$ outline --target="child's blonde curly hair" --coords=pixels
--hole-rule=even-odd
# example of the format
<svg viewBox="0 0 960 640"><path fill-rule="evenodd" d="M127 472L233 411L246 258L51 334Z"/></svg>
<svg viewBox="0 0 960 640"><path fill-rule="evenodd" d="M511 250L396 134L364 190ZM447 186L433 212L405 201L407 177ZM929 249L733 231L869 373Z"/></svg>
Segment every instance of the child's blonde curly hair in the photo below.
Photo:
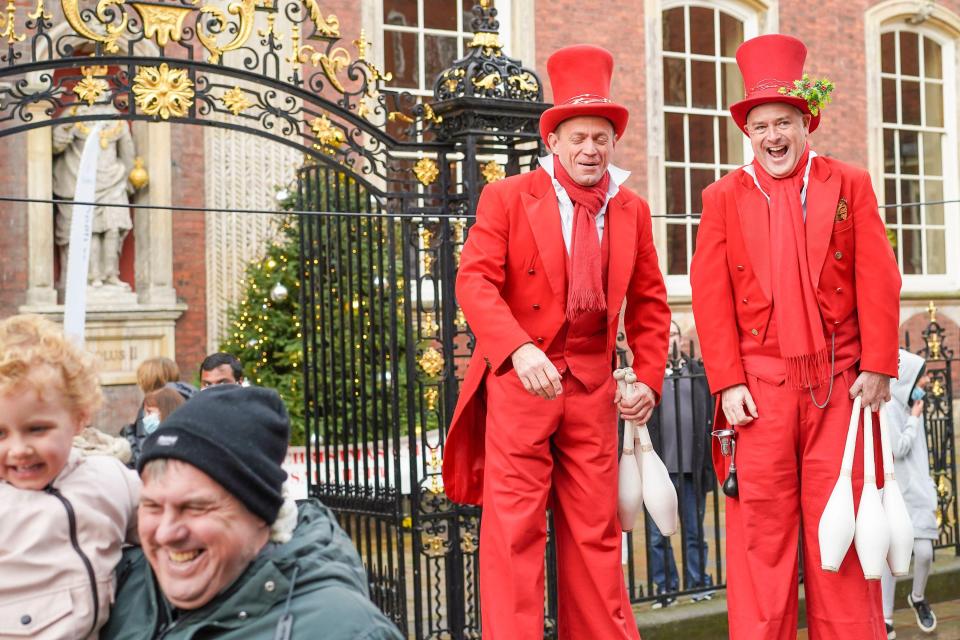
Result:
<svg viewBox="0 0 960 640"><path fill-rule="evenodd" d="M94 356L76 345L65 336L61 327L46 319L35 315L17 315L0 321L0 393L5 393L26 382L42 393L46 389L54 388L66 401L71 410L90 418L101 405L103 398Z"/></svg>

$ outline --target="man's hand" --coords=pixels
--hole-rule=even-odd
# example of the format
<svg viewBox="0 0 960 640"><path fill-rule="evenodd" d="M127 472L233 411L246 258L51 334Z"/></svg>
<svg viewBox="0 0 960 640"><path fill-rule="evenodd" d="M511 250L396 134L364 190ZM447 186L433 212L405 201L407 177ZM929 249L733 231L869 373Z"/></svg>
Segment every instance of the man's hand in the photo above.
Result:
<svg viewBox="0 0 960 640"><path fill-rule="evenodd" d="M854 398L859 395L861 396L861 401L863 408L868 406L874 411L878 411L882 402L889 401L891 397L890 390L890 377L886 375L867 371L863 371L859 375L849 390L850 397Z"/></svg>
<svg viewBox="0 0 960 640"><path fill-rule="evenodd" d="M645 424L649 421L656 402L655 394L649 386L642 382L638 381L633 384L632 398L628 400L622 397L618 388L614 400L623 419L632 421L639 425Z"/></svg>
<svg viewBox="0 0 960 640"><path fill-rule="evenodd" d="M740 384L724 389L721 393L721 406L728 424L735 427L746 425L758 417L757 407L746 385Z"/></svg>
<svg viewBox="0 0 960 640"><path fill-rule="evenodd" d="M911 409L911 415L915 417L919 417L923 415L924 406L924 402L921 400L917 400L913 405Z"/></svg>
<svg viewBox="0 0 960 640"><path fill-rule="evenodd" d="M561 377L556 368L543 351L531 343L524 343L512 353L511 358L514 368L525 389L531 394L547 399L553 399L562 393Z"/></svg>

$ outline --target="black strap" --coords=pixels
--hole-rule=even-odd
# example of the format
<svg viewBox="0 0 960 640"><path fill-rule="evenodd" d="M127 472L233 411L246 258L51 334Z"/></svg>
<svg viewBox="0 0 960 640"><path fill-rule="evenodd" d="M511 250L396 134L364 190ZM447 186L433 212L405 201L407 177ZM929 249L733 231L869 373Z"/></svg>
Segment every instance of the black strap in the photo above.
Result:
<svg viewBox="0 0 960 640"><path fill-rule="evenodd" d="M93 604L93 624L91 630L91 635L97 628L99 609L99 603L98 590L95 573L91 562L80 546L78 540L76 515L71 503L55 488L51 485L46 487L46 492L58 499L64 507L67 514L71 544L83 563L88 575L90 581Z"/></svg>

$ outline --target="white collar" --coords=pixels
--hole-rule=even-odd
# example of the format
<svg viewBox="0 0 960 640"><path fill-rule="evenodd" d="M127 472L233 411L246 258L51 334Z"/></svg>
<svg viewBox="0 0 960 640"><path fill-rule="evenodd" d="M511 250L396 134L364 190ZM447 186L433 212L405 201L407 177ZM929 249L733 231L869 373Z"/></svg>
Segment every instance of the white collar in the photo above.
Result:
<svg viewBox="0 0 960 640"><path fill-rule="evenodd" d="M630 176L631 172L620 168L610 163L608 170L611 178L607 192L608 198L612 198L619 192L619 188ZM553 155L549 154L538 158L539 164L548 174L554 183L556 188L559 184L554 175Z"/></svg>
<svg viewBox="0 0 960 640"><path fill-rule="evenodd" d="M810 150L807 163L805 169L803 179L803 186L801 192L801 202L805 203L805 198L807 189L808 181L813 159L818 155L814 150ZM764 192L758 180L752 163L743 166L742 168L746 173L752 177L756 186L769 202L769 195Z"/></svg>

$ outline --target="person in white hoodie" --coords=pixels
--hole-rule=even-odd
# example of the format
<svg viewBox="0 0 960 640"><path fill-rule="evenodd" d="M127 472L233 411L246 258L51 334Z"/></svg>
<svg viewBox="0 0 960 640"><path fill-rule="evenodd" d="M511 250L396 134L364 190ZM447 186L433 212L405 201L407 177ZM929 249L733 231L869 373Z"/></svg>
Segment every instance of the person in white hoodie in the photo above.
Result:
<svg viewBox="0 0 960 640"><path fill-rule="evenodd" d="M933 633L938 620L925 599L924 593L933 560L933 541L938 538L938 528L936 520L937 498L936 488L929 471L929 457L923 419L923 398L928 377L924 370L925 362L922 357L901 349L899 359L898 378L891 383L891 399L887 404L891 445L894 458L894 471L908 509L914 529L914 566L912 590L907 601L913 609L920 629L926 633ZM883 609L889 640L896 638L892 623L895 587L894 579L887 567L882 579Z"/></svg>

